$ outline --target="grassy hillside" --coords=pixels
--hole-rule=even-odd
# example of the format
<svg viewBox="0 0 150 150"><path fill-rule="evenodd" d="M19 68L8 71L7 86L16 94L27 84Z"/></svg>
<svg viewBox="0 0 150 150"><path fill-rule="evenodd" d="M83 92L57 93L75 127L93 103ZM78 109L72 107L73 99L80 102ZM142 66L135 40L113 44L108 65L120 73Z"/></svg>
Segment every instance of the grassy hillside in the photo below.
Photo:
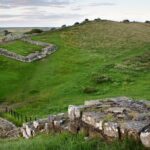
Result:
<svg viewBox="0 0 150 150"><path fill-rule="evenodd" d="M33 36L32 39L35 40L52 43L58 46L58 51L52 55L40 61L30 63L23 63L0 56L0 99L1 105L9 105L21 113L37 116L42 116L66 110L69 104L79 104L88 99L95 99L107 97L126 96L138 99L150 99L149 89L150 89L150 31L150 25L142 23L120 23L108 21L94 21L92 22L86 23L72 27L56 31L50 31L37 36Z"/></svg>
<svg viewBox="0 0 150 150"><path fill-rule="evenodd" d="M19 54L26 56L27 55L36 51L41 51L42 47L40 46L35 45L19 40L14 40L16 41L12 41L2 44L0 44L0 48L3 48L16 53Z"/></svg>
<svg viewBox="0 0 150 150"><path fill-rule="evenodd" d="M80 135L74 135L66 134L62 133L64 134L54 135L43 135L33 138L35 139L25 140L21 139L16 141L2 140L0 140L0 149L3 150L26 150L111 150L144 150L145 148L143 146L136 142L127 140L121 142L115 141L112 143L107 143L98 139L85 141L84 138L84 136Z"/></svg>

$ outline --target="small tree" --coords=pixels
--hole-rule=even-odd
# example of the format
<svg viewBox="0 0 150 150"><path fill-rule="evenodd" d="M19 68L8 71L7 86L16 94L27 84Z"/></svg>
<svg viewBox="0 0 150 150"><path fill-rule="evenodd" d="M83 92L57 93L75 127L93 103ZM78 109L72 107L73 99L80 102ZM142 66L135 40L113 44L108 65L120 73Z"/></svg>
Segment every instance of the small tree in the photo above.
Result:
<svg viewBox="0 0 150 150"><path fill-rule="evenodd" d="M122 21L124 22L122 23L127 23L131 22L127 19Z"/></svg>

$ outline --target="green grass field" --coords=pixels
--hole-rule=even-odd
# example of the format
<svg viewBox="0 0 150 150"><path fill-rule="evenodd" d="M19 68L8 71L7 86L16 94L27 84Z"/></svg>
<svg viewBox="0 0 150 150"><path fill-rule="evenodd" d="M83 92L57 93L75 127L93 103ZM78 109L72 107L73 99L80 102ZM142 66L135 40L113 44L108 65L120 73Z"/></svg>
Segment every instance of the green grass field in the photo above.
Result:
<svg viewBox="0 0 150 150"><path fill-rule="evenodd" d="M2 44L0 44L0 48L3 48L16 53L19 54L26 56L27 55L36 51L41 51L42 47L40 46L35 45L19 40L14 40L16 41L12 41Z"/></svg>
<svg viewBox="0 0 150 150"><path fill-rule="evenodd" d="M63 134L53 135L42 135L38 136L33 139L27 140L19 139L21 140L0 140L0 149L3 150L46 150L111 150L145 150L145 148L137 142L130 140L120 141L115 141L111 143L107 143L101 140L97 139L85 141L84 138L84 136L80 135L73 135L65 133L61 133Z"/></svg>
<svg viewBox="0 0 150 150"><path fill-rule="evenodd" d="M68 104L81 104L86 100L103 98L108 97L126 96L137 99L150 99L150 40L150 25L142 23L122 23L107 21L95 21L86 23L60 30L47 32L39 35L40 36L33 36L32 39L57 45L58 49L55 53L39 61L31 63L23 63L0 56L0 103L2 107L8 105L22 114L31 116L44 117L50 114L67 111ZM29 144L33 145L41 139L39 137ZM25 146L24 141L20 142L16 141L15 143L19 149L18 143ZM9 44L6 46L16 48L19 44L15 44L11 46ZM49 143L45 141L45 145L49 147ZM25 47L21 46L23 51L26 51ZM114 148L108 145L107 149Z"/></svg>

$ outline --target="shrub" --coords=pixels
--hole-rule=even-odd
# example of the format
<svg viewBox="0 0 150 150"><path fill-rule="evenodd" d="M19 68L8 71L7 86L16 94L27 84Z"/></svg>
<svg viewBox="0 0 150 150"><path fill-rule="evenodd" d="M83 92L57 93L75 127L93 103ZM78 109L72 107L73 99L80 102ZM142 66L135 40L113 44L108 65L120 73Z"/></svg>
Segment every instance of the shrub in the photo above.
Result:
<svg viewBox="0 0 150 150"><path fill-rule="evenodd" d="M32 94L36 94L40 92L37 90L32 90L29 92L32 96Z"/></svg>
<svg viewBox="0 0 150 150"><path fill-rule="evenodd" d="M5 30L3 31L4 35L5 36L6 36L12 32L7 31L9 30Z"/></svg>
<svg viewBox="0 0 150 150"><path fill-rule="evenodd" d="M81 24L83 24L89 22L89 19L85 19Z"/></svg>
<svg viewBox="0 0 150 150"><path fill-rule="evenodd" d="M100 18L96 18L95 21L101 21L101 19Z"/></svg>
<svg viewBox="0 0 150 150"><path fill-rule="evenodd" d="M150 21L146 20L148 21L145 21L145 23L150 23Z"/></svg>
<svg viewBox="0 0 150 150"><path fill-rule="evenodd" d="M77 22L75 23L73 24L75 25L79 25L81 23Z"/></svg>
<svg viewBox="0 0 150 150"><path fill-rule="evenodd" d="M40 29L32 29L31 31L24 33L27 34L31 34L38 33L42 33L44 31Z"/></svg>
<svg viewBox="0 0 150 150"><path fill-rule="evenodd" d="M62 29L67 27L65 26L67 25L62 25L61 29L62 27Z"/></svg>
<svg viewBox="0 0 150 150"><path fill-rule="evenodd" d="M85 19L84 22L89 22L89 19Z"/></svg>
<svg viewBox="0 0 150 150"><path fill-rule="evenodd" d="M134 81L131 77L127 77L124 79L124 82L129 83L135 82Z"/></svg>
<svg viewBox="0 0 150 150"><path fill-rule="evenodd" d="M84 93L89 94L97 92L97 89L93 87L85 87L83 90Z"/></svg>
<svg viewBox="0 0 150 150"><path fill-rule="evenodd" d="M130 21L126 19L127 20L123 20L123 23L129 23Z"/></svg>
<svg viewBox="0 0 150 150"><path fill-rule="evenodd" d="M109 82L113 81L112 80L111 78L106 75L94 75L93 77L93 81L98 84Z"/></svg>

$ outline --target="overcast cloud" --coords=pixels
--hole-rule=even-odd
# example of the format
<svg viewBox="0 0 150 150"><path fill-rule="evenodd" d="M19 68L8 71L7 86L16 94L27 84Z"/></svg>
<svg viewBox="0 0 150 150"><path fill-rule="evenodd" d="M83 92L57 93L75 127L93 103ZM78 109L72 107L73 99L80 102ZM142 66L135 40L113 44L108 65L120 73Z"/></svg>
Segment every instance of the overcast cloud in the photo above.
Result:
<svg viewBox="0 0 150 150"><path fill-rule="evenodd" d="M74 23L75 22L84 20L86 18L92 19L97 18L116 20L120 21L124 19L128 19L137 21L141 21L150 20L150 0L81 0L26 0L0 0L0 25L1 27L12 26L37 26L35 27L42 26L60 26L64 24L70 25Z"/></svg>

